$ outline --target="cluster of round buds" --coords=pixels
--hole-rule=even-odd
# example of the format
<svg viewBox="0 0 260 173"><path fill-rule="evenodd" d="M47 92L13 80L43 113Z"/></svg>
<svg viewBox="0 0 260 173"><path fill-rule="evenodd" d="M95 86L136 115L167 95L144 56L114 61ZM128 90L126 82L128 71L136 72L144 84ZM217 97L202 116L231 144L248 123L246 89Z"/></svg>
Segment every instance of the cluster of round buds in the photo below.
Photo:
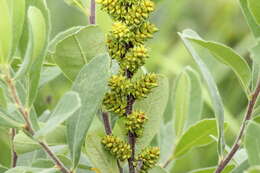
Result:
<svg viewBox="0 0 260 173"><path fill-rule="evenodd" d="M150 0L140 0L139 3L136 3L133 5L128 9L128 13L124 17L125 21L124 21L127 25L131 26L133 25L137 26L141 24L146 20L148 19L150 13L154 11L154 2L153 2Z"/></svg>
<svg viewBox="0 0 260 173"><path fill-rule="evenodd" d="M152 38L154 33L158 31L158 29L154 26L156 25L154 25L149 22L144 22L140 27L136 28L133 30L133 34L132 34L133 36L131 41L134 43L141 44L143 44L147 39Z"/></svg>
<svg viewBox="0 0 260 173"><path fill-rule="evenodd" d="M121 61L126 54L128 50L128 44L119 42L115 40L111 39L108 39L107 42L108 50L110 55L112 59L116 59L117 61Z"/></svg>
<svg viewBox="0 0 260 173"><path fill-rule="evenodd" d="M122 42L128 42L128 40L129 40L131 36L129 28L123 23L121 22L116 22L112 25L112 29L108 35L108 40L115 40L120 42L124 41Z"/></svg>
<svg viewBox="0 0 260 173"><path fill-rule="evenodd" d="M143 134L144 124L148 119L148 118L145 114L144 112L138 111L134 111L134 112L126 117L125 125L127 130L133 133L135 133L137 137L141 136Z"/></svg>
<svg viewBox="0 0 260 173"><path fill-rule="evenodd" d="M131 150L130 145L119 138L112 135L108 135L104 137L103 138L101 142L106 150L108 151L118 159L122 161L126 160L126 159L130 158L131 154Z"/></svg>
<svg viewBox="0 0 260 173"><path fill-rule="evenodd" d="M126 14L127 14L128 8L122 0L97 0L97 3L101 4L101 8L104 12L105 11L112 17L116 20L120 20L121 18L121 21Z"/></svg>
<svg viewBox="0 0 260 173"><path fill-rule="evenodd" d="M140 67L144 65L146 60L148 57L148 52L147 47L146 49L144 45L134 46L136 47L129 49L129 50L123 59L119 62L122 69L128 69L130 72L135 73Z"/></svg>
<svg viewBox="0 0 260 173"><path fill-rule="evenodd" d="M110 86L111 91L115 93L119 96L124 97L130 94L130 90L132 86L132 85L129 79L128 80L125 76L121 75L114 75L109 79L108 84L109 88Z"/></svg>
<svg viewBox="0 0 260 173"><path fill-rule="evenodd" d="M133 85L132 94L135 98L136 99L146 98L149 93L151 93L152 89L158 86L158 76L155 74L145 74L147 75L143 75L140 80L136 81Z"/></svg>
<svg viewBox="0 0 260 173"><path fill-rule="evenodd" d="M109 92L108 94L107 92L103 100L103 104L106 110L112 112L113 112L119 115L120 116L125 115L127 104L127 100L123 97L113 92Z"/></svg>
<svg viewBox="0 0 260 173"><path fill-rule="evenodd" d="M125 21L123 22L130 26L133 25L139 25L143 22L148 18L150 13L154 11L154 3L150 0L138 0L140 1L134 0L128 0L130 1L122 0L97 0L98 3L101 4L101 8L105 11L116 20Z"/></svg>
<svg viewBox="0 0 260 173"><path fill-rule="evenodd" d="M137 163L140 162L142 163L141 170L140 168L140 173L148 173L148 171L149 169L154 167L158 160L160 155L160 151L159 147L149 147L145 149L141 152L141 153L136 159L135 167L136 165L137 167Z"/></svg>

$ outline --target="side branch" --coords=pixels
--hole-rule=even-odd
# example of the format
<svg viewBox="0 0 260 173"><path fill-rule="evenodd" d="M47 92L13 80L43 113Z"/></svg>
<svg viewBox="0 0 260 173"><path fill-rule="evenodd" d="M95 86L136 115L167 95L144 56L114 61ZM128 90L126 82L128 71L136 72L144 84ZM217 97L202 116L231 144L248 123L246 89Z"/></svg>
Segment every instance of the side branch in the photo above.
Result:
<svg viewBox="0 0 260 173"><path fill-rule="evenodd" d="M13 128L11 130L11 142L12 156L12 168L16 167L18 156L15 150L14 143L14 138L16 134L16 130L17 129Z"/></svg>
<svg viewBox="0 0 260 173"><path fill-rule="evenodd" d="M8 73L5 77L5 80L7 84L9 89L10 95L13 101L16 105L18 109L18 110L22 115L25 122L25 125L24 130L26 130L29 134L33 136L35 133L35 132L32 127L32 125L29 119L29 111L25 108L20 99L17 92L15 84L9 73L8 71ZM37 141L38 143L54 162L56 164L57 168L59 168L62 173L71 173L63 164L58 158L51 150L47 144L41 141ZM13 166L16 161L14 156L13 161Z"/></svg>
<svg viewBox="0 0 260 173"><path fill-rule="evenodd" d="M247 124L248 121L251 120L254 108L255 105L260 92L260 82L259 82L256 89L252 95L251 99L249 102L246 114L241 126L240 132L239 133L232 148L225 158L225 159L221 161L216 170L215 173L221 173L227 165L232 159L233 157L241 146L241 141L244 135Z"/></svg>

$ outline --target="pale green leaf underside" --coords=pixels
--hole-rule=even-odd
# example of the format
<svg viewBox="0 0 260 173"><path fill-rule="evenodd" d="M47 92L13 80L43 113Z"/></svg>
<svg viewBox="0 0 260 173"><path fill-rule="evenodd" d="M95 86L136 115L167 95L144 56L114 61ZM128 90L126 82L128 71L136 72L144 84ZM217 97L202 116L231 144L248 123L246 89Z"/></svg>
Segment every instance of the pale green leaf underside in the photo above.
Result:
<svg viewBox="0 0 260 173"><path fill-rule="evenodd" d="M104 131L102 127L102 129L89 133L86 139L85 148L86 153L94 167L99 169L102 172L100 173L107 172L115 173L119 173L118 166L117 168L117 163L115 157L111 155L108 151L106 151L101 143L102 137L106 135L105 134L104 132L100 133L102 132L100 131Z"/></svg>
<svg viewBox="0 0 260 173"><path fill-rule="evenodd" d="M157 88L153 89L152 93L148 95L148 97L140 101L137 101L134 106L134 110L138 110L143 111L145 112L149 119L150 120L146 122L144 126L144 131L143 136L138 139L136 144L137 146L137 152L139 152L144 148L149 145L152 140L154 137L158 132L160 128L161 121L163 118L163 114L167 104L169 95L169 84L168 79L164 76L159 76L159 85Z"/></svg>
<svg viewBox="0 0 260 173"><path fill-rule="evenodd" d="M71 116L80 108L81 104L80 98L78 94L78 93L70 91L70 92L65 93L65 94L60 100L56 107L52 113L49 120L46 123L37 133L36 131L35 137L43 137L51 132L66 120Z"/></svg>
<svg viewBox="0 0 260 173"><path fill-rule="evenodd" d="M188 173L214 173L216 168L214 167L210 167L208 168L204 168L196 170L195 170ZM224 173L231 173L235 166L233 165L227 165L226 168L221 172Z"/></svg>
<svg viewBox="0 0 260 173"><path fill-rule="evenodd" d="M197 33L191 30L185 30L183 33L185 38L191 40L196 43L210 51L215 58L232 69L240 81L244 90L248 97L249 97L250 93L249 88L248 89L250 83L251 77L251 71L249 66L245 60L232 49L231 48L219 43L210 41L206 41L201 38Z"/></svg>
<svg viewBox="0 0 260 173"><path fill-rule="evenodd" d="M61 69L67 78L73 81L83 66L87 63L94 57L100 54L105 53L106 50L105 45L105 39L104 35L98 26L88 26L83 28L79 28L79 31L77 31L77 27L75 33L71 34L56 44L56 50L53 56L54 59L57 64Z"/></svg>
<svg viewBox="0 0 260 173"><path fill-rule="evenodd" d="M9 58L12 45L12 22L11 13L8 6L7 0L0 0L0 13L1 11L0 20L0 58L0 63L7 62L7 61Z"/></svg>
<svg viewBox="0 0 260 173"><path fill-rule="evenodd" d="M251 121L248 126L247 131L246 129L245 142L245 147L247 151L248 155L249 164L252 166L255 165L259 165L260 161L260 124L259 124L255 122Z"/></svg>
<svg viewBox="0 0 260 173"><path fill-rule="evenodd" d="M191 89L190 98L189 113L188 118L186 124L186 129L200 120L202 116L203 102L203 98L201 80L199 74L195 70L190 67L187 67L186 70L188 75L189 75L191 82Z"/></svg>
<svg viewBox="0 0 260 173"><path fill-rule="evenodd" d="M215 116L217 120L218 128L218 151L220 156L223 157L223 152L225 147L224 130L224 109L221 97L220 96L217 86L209 70L191 43L186 37L185 30L184 33L179 33L188 51L189 51L197 65L198 65L201 72L203 78L207 85L207 86L210 96L212 103Z"/></svg>
<svg viewBox="0 0 260 173"><path fill-rule="evenodd" d="M22 128L23 126L23 124L21 123L16 121L15 119L8 115L7 114L4 110L3 112L0 108L0 126L9 127L18 128Z"/></svg>
<svg viewBox="0 0 260 173"><path fill-rule="evenodd" d="M28 15L29 31L29 41L27 47L26 53L24 59L24 60L19 70L16 75L16 78L19 78L23 76L31 67L33 63L42 53L43 49L44 49L47 37L46 32L46 22L44 17L42 13L38 8L31 6L28 10L27 17Z"/></svg>
<svg viewBox="0 0 260 173"><path fill-rule="evenodd" d="M252 15L253 15L254 18L259 27L258 29L260 30L260 5L259 0L248 0L248 5Z"/></svg>
<svg viewBox="0 0 260 173"><path fill-rule="evenodd" d="M54 168L47 168L49 169L40 168L24 167L20 166L15 168L10 169L4 173L57 173L58 171L58 169Z"/></svg>
<svg viewBox="0 0 260 173"><path fill-rule="evenodd" d="M249 7L248 6L248 0L240 0L240 4L245 17L250 28L255 37L258 38L260 37L260 31L259 26L256 22L250 11Z"/></svg>
<svg viewBox="0 0 260 173"><path fill-rule="evenodd" d="M157 166L155 167L148 172L151 173L168 173L168 171L167 171L161 167Z"/></svg>
<svg viewBox="0 0 260 173"><path fill-rule="evenodd" d="M12 26L13 32L12 49L11 56L13 56L15 54L17 47L18 44L22 34L24 23L26 11L25 8L25 0L7 0L9 1L11 5L12 17Z"/></svg>
<svg viewBox="0 0 260 173"><path fill-rule="evenodd" d="M76 167L79 161L82 146L87 132L93 119L96 114L98 109L101 105L102 99L107 89L107 81L110 74L109 69L110 60L108 54L104 54L96 57L89 63L83 67L76 79L73 85L72 90L79 93L81 100L82 105L80 109L73 115L69 118L68 123L68 133L67 131L68 140L74 167Z"/></svg>
<svg viewBox="0 0 260 173"><path fill-rule="evenodd" d="M18 154L21 154L33 151L38 149L41 148L38 144L38 143L33 140L27 136L27 135L22 132L20 132L15 136L14 143L15 149ZM63 145L67 143L66 130L65 126L61 125L60 126L56 128L53 132L54 133L47 134L45 137L45 139L49 146L52 146ZM44 124L40 125L44 127Z"/></svg>
<svg viewBox="0 0 260 173"><path fill-rule="evenodd" d="M175 85L173 91L173 109L174 125L176 136L179 137L183 132L185 125L186 122L188 118L190 101L191 83L191 81L189 76L184 70L178 77L175 83Z"/></svg>
<svg viewBox="0 0 260 173"><path fill-rule="evenodd" d="M260 171L260 166L256 166L254 167L249 168L246 172L245 170L245 173L259 173Z"/></svg>

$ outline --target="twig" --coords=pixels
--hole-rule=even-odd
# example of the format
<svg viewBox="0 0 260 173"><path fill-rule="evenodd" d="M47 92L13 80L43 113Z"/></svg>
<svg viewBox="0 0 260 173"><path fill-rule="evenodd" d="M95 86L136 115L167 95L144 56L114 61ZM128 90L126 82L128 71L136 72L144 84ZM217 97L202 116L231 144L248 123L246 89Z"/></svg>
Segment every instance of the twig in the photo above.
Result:
<svg viewBox="0 0 260 173"><path fill-rule="evenodd" d="M111 124L110 126L109 116L108 112L102 112L102 116L104 125L105 131L107 135L111 135L112 133Z"/></svg>
<svg viewBox="0 0 260 173"><path fill-rule="evenodd" d="M14 143L14 138L16 134L16 130L17 129L13 128L11 130L11 140L12 154L12 168L16 167L18 156L15 150Z"/></svg>
<svg viewBox="0 0 260 173"><path fill-rule="evenodd" d="M123 168L122 168L120 163L118 159L117 161L117 165L119 169L119 171L120 173L124 173Z"/></svg>
<svg viewBox="0 0 260 173"><path fill-rule="evenodd" d="M241 146L241 142L242 138L244 135L245 130L247 125L247 123L252 117L253 110L260 92L260 81L257 86L257 87L252 95L251 99L249 102L246 114L245 115L244 121L242 123L240 131L238 135L232 148L225 158L225 159L221 161L216 170L215 173L221 173L227 165L232 159L233 157Z"/></svg>
<svg viewBox="0 0 260 173"><path fill-rule="evenodd" d="M163 168L165 168L170 164L173 159L171 156L163 165Z"/></svg>
<svg viewBox="0 0 260 173"><path fill-rule="evenodd" d="M93 25L94 24L96 24L96 5L95 0L91 0L90 5L90 10L89 23Z"/></svg>
<svg viewBox="0 0 260 173"><path fill-rule="evenodd" d="M70 173L70 172L63 164L55 154L56 153L53 153L47 144L43 142L38 142L50 157L55 163L57 168L58 167L62 173Z"/></svg>
<svg viewBox="0 0 260 173"><path fill-rule="evenodd" d="M136 135L133 133L129 131L128 134L128 141L130 145L132 151L131 156L128 160L129 169L129 173L133 173L137 172L135 170L134 164L135 156L135 149L136 139ZM133 104L135 103L135 99L131 94L127 96L127 100L126 113L127 116L131 114L133 110ZM131 77L132 79L133 74L128 70L126 70L126 77L130 79Z"/></svg>
<svg viewBox="0 0 260 173"><path fill-rule="evenodd" d="M17 93L17 91L13 80L8 73L5 77L6 82L9 88L11 97L12 97L13 101L16 105L19 111L22 115L25 122L25 129L33 135L34 135L34 134L29 118L29 113L27 109L23 108L22 104Z"/></svg>
<svg viewBox="0 0 260 173"><path fill-rule="evenodd" d="M111 135L112 134L112 130L109 118L109 116L108 112L102 112L102 117L105 130L105 131L107 135ZM119 160L117 160L117 165L120 173L123 173L123 169L120 164Z"/></svg>
<svg viewBox="0 0 260 173"><path fill-rule="evenodd" d="M22 115L25 122L25 126L24 128L29 134L33 136L35 133L35 132L32 127L32 125L29 119L29 111L25 108L21 102L16 89L15 84L8 71L7 74L5 77L6 82L10 91L10 94L13 100L13 101L17 106L19 111ZM51 150L47 144L41 141L37 141L38 143L56 164L57 168L59 168L62 173L71 173L63 164Z"/></svg>

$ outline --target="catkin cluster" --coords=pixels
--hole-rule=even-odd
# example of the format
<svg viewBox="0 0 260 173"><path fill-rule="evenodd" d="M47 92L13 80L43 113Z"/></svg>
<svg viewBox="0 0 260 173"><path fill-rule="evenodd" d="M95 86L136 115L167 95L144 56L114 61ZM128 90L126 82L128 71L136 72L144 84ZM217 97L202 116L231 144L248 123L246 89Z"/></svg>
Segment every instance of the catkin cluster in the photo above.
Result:
<svg viewBox="0 0 260 173"><path fill-rule="evenodd" d="M158 86L158 76L154 74L145 74L138 78L132 78L135 74L145 63L149 56L149 50L144 43L153 36L157 29L155 25L151 24L148 20L150 13L154 11L154 2L150 0L96 0L101 5L101 9L107 12L112 18L115 21L110 32L107 35L107 46L110 56L117 61L120 67L118 74L112 76L108 82L108 85L110 89L106 94L103 101L104 108L107 111L112 112L124 118L125 127L129 133L133 134L137 139L142 136L145 124L148 120L149 115L140 110L129 110L129 106L131 104L136 100L145 99L152 91L152 89ZM118 159L122 161L131 157L131 148L128 143L112 135L108 135L103 138L102 143L105 149L107 150ZM149 148L145 149L137 156L135 161L142 161L141 171L144 173L155 165L159 157L159 148ZM132 102L128 103L131 96Z"/></svg>

